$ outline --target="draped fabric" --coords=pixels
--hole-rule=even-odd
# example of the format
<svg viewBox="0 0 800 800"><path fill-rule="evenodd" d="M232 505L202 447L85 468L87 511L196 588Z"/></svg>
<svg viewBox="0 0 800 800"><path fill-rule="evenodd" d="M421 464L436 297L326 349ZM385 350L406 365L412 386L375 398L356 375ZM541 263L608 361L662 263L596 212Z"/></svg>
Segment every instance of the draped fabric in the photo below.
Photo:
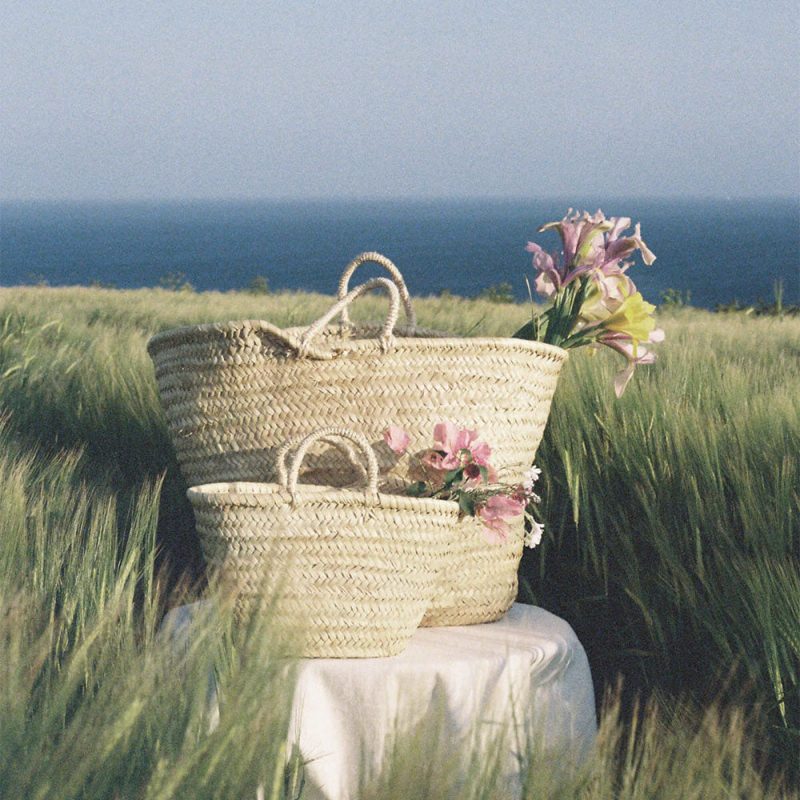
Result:
<svg viewBox="0 0 800 800"><path fill-rule="evenodd" d="M498 753L508 798L520 792L526 752L537 751L558 771L585 758L596 733L594 694L587 656L569 624L556 616L535 606L515 604L500 621L481 625L418 629L403 654L387 658L351 659L303 659L298 667L289 735L298 745L304 761L305 797L311 800L357 800L365 783L377 779L387 759L396 758L403 748L426 745L419 762L427 765L431 758L455 759L450 765L467 777L471 760ZM191 619L200 604L173 609L164 621L164 629L184 637L191 635ZM211 696L212 715L217 713L215 697ZM458 753L466 756L459 764Z"/></svg>

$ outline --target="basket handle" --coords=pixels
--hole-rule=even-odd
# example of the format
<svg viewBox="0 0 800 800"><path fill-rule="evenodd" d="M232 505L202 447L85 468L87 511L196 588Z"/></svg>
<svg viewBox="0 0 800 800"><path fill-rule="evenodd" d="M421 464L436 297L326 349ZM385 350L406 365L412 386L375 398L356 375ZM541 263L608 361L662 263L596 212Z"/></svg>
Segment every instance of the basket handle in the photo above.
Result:
<svg viewBox="0 0 800 800"><path fill-rule="evenodd" d="M403 275L393 262L378 252L364 252L354 258L345 268L340 279L338 290L338 298L342 299L347 295L350 278L358 267L365 262L373 262L384 268L390 275L393 282L397 288L404 306L410 332L412 336L417 326L416 314ZM346 308L341 315L342 326L346 326L350 324L349 316Z"/></svg>
<svg viewBox="0 0 800 800"><path fill-rule="evenodd" d="M377 288L385 288L390 298L390 306L388 314L380 335L381 348L385 351L391 348L394 342L393 331L399 314L400 296L398 289L393 282L385 278L374 278L352 290L339 300L321 317L310 325L300 337L298 349L298 356L302 357L308 354L314 337L332 320L339 314L344 318L348 306L356 299L367 292Z"/></svg>
<svg viewBox="0 0 800 800"><path fill-rule="evenodd" d="M347 429L334 427L328 427L316 430L301 440L293 440L285 443L280 449L276 457L277 476L279 484L288 490L294 503L301 464L309 448L316 442L321 440L340 439L348 440L358 446L367 463L367 491L371 497L377 498L379 469L375 454L368 440L361 434ZM342 447L341 443L334 443L352 458L354 454L350 447ZM289 451L296 446L297 448L287 469L286 461Z"/></svg>

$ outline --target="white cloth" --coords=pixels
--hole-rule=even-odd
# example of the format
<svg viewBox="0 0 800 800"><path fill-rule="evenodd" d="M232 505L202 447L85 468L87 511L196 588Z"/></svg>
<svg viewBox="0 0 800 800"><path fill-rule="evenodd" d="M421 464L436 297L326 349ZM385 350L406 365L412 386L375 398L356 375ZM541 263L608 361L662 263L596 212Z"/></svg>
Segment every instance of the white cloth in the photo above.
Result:
<svg viewBox="0 0 800 800"><path fill-rule="evenodd" d="M518 755L533 747L553 752L555 760L583 760L596 734L594 695L588 660L572 628L563 620L538 607L515 604L503 619L486 625L418 629L403 654L388 658L358 659L302 659L298 667L289 737L298 744L305 763L305 798L312 800L356 800L363 773L377 774L397 734L422 721L434 707L441 738L456 745L489 742L501 732L506 732L507 759L504 768L510 798L519 790ZM190 630L191 619L200 604L172 609L162 627L171 631Z"/></svg>

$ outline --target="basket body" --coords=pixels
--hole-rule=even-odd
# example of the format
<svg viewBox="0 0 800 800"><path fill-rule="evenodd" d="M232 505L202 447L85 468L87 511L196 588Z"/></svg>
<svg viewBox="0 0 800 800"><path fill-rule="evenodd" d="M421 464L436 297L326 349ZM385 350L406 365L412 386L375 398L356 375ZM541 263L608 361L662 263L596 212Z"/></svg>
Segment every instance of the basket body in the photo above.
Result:
<svg viewBox="0 0 800 800"><path fill-rule="evenodd" d="M208 564L237 595L237 608L243 612L260 594L279 592L278 612L281 622L293 631L303 631L301 657L345 658L389 656L401 652L421 620L434 594L439 566L459 528L457 503L380 495L373 501L363 492L305 485L297 489L296 504L291 503L287 491L275 484L227 483L194 487L187 492L195 513L198 533Z"/></svg>
<svg viewBox="0 0 800 800"><path fill-rule="evenodd" d="M432 599L420 624L424 627L457 626L487 623L500 619L508 610L516 599L518 590L518 569L523 549L524 521L521 516L510 522L511 531L505 543L491 543L486 540L481 522L473 518L464 518L458 528L458 535L450 539Z"/></svg>
<svg viewBox="0 0 800 800"><path fill-rule="evenodd" d="M374 445L384 477L403 479L403 466L381 442L383 433L390 423L404 428L421 447L430 442L434 425L446 419L477 431L492 447L492 463L501 480L516 481L531 466L547 420L551 401L567 351L530 341L500 338L448 338L429 334L406 336L397 328L394 347L383 353L372 328L363 327L344 332L332 327L325 330L319 342L338 356L328 360L299 356L288 342L297 331L282 331L260 321L246 321L179 329L157 335L148 344L167 421L179 463L189 485L226 481L260 481L273 479L275 449L286 439L303 436L320 426L341 424L364 433ZM349 474L349 461L340 453L328 451L325 460L308 464L312 482L341 484L341 473Z"/></svg>

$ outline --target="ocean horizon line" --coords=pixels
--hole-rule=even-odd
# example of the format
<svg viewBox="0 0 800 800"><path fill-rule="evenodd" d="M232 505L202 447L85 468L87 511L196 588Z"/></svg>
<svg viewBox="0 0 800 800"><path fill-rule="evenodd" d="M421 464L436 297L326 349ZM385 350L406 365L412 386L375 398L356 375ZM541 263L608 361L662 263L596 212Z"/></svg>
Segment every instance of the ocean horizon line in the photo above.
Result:
<svg viewBox="0 0 800 800"><path fill-rule="evenodd" d="M45 205L96 205L157 204L174 205L199 203L217 204L224 203L244 204L253 203L355 203L483 203L566 203L574 207L584 207L574 198L585 199L591 193L577 193L573 195L559 194L519 195L347 195L271 196L267 195L239 196L233 195L181 196L75 197L10 197L0 198L0 206ZM800 208L800 191L796 194L753 195L709 194L609 194L599 198L600 203L631 202L775 202L796 203ZM592 203L598 202L597 194Z"/></svg>

